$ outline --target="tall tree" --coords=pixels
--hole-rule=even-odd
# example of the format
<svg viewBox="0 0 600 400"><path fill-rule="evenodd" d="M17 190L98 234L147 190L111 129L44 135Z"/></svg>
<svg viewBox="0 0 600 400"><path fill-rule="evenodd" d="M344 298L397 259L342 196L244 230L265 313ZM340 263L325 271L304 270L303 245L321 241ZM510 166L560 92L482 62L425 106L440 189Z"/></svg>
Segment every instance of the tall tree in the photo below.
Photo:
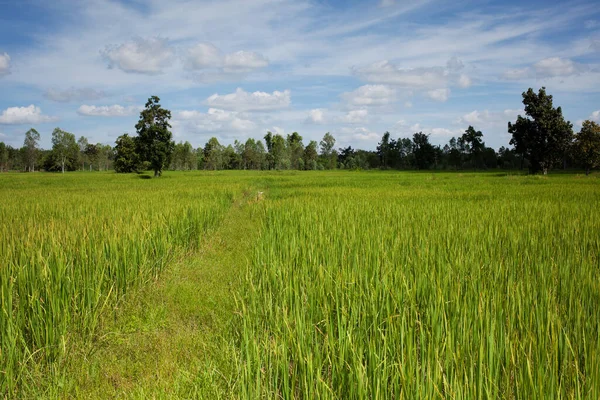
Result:
<svg viewBox="0 0 600 400"><path fill-rule="evenodd" d="M267 153L266 155L267 169L272 169L274 166L274 162L272 153L273 141L273 135L269 130L264 137Z"/></svg>
<svg viewBox="0 0 600 400"><path fill-rule="evenodd" d="M386 131L383 135L381 140L377 146L377 153L380 158L380 164L383 169L390 167L389 159L391 154L392 146L391 141L391 137L390 133Z"/></svg>
<svg viewBox="0 0 600 400"><path fill-rule="evenodd" d="M462 141L469 156L471 166L477 168L482 166L483 160L483 152L485 145L482 139L483 135L481 131L476 131L473 126L469 126L465 132L461 137Z"/></svg>
<svg viewBox="0 0 600 400"><path fill-rule="evenodd" d="M171 155L174 148L174 144L170 130L171 126L169 122L171 115L170 111L161 107L160 100L157 96L150 97L145 105L145 109L141 111L139 120L135 127L138 135L135 139L136 143L137 152L144 161L148 161L155 177L160 177L164 168L169 165Z"/></svg>
<svg viewBox="0 0 600 400"><path fill-rule="evenodd" d="M583 122L580 132L576 134L574 145L575 150L575 154L578 160L585 169L587 175L589 175L590 170L600 166L600 125L590 120L587 120Z"/></svg>
<svg viewBox="0 0 600 400"><path fill-rule="evenodd" d="M65 173L65 167L67 166L71 167L76 161L78 157L79 148L75 139L75 135L71 133L64 131L57 127L54 130L52 134L52 151L56 163L60 166L62 173Z"/></svg>
<svg viewBox="0 0 600 400"><path fill-rule="evenodd" d="M35 171L35 163L36 163L39 151L38 145L40 138L40 134L34 129L32 128L26 132L24 141L25 163L29 172Z"/></svg>
<svg viewBox="0 0 600 400"><path fill-rule="evenodd" d="M140 166L139 156L136 151L136 144L134 138L125 133L117 138L114 150L115 153L114 166L115 171L119 173L124 173L137 172Z"/></svg>
<svg viewBox="0 0 600 400"><path fill-rule="evenodd" d="M420 132L413 134L413 153L414 157L415 165L418 169L428 169L436 162L435 158L436 152L434 147L429 141L429 135Z"/></svg>
<svg viewBox="0 0 600 400"><path fill-rule="evenodd" d="M89 144L89 142L87 138L83 136L81 136L77 141L77 142L79 149L79 153L80 161L82 164L82 171L85 170L85 163L87 156L85 153L86 148Z"/></svg>
<svg viewBox="0 0 600 400"><path fill-rule="evenodd" d="M563 118L561 107L553 107L552 95L547 95L543 86L536 95L532 88L522 94L526 117L518 116L515 124L508 122L508 132L512 134L510 144L514 146L517 153L521 154L529 160L531 173L542 171L545 175L553 165L564 159L571 144L573 135L572 124Z"/></svg>
<svg viewBox="0 0 600 400"><path fill-rule="evenodd" d="M290 156L290 163L292 169L304 169L304 161L302 157L304 150L304 146L302 142L302 138L297 132L293 132L292 134L287 136L287 146L289 150Z"/></svg>
<svg viewBox="0 0 600 400"><path fill-rule="evenodd" d="M91 172L94 164L95 165L96 165L98 161L100 153L100 149L99 145L95 144L90 144L88 143L83 153L88 160L89 162L89 168Z"/></svg>
<svg viewBox="0 0 600 400"><path fill-rule="evenodd" d="M205 145L204 150L204 168L210 170L218 170L223 169L224 165L224 147L221 145L216 137L212 137Z"/></svg>
<svg viewBox="0 0 600 400"><path fill-rule="evenodd" d="M328 131L322 139L319 144L321 152L321 156L323 160L324 166L327 169L333 169L336 167L337 159L337 153L334 148L336 140Z"/></svg>
<svg viewBox="0 0 600 400"><path fill-rule="evenodd" d="M272 138L270 155L273 163L273 168L280 170L290 169L290 161L288 149L286 145L286 141L281 134L275 134Z"/></svg>
<svg viewBox="0 0 600 400"><path fill-rule="evenodd" d="M5 143L4 142L0 142L0 172L2 172L8 170L8 166L9 152L7 147Z"/></svg>
<svg viewBox="0 0 600 400"><path fill-rule="evenodd" d="M311 140L304 150L303 156L304 164L304 168L308 170L315 170L317 167L318 154L317 149L317 141Z"/></svg>

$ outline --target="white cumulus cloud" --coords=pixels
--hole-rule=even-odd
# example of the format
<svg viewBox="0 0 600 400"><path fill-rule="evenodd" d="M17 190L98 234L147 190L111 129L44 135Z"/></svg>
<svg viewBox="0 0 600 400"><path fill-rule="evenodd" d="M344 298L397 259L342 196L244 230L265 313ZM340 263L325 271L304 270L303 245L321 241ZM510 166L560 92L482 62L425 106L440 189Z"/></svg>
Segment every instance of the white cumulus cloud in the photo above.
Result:
<svg viewBox="0 0 600 400"><path fill-rule="evenodd" d="M508 121L515 121L519 114L523 114L523 110L513 109L506 109L502 111L493 111L485 110L481 111L475 110L464 115L458 119L458 123L471 125L475 126L490 127L496 126L497 127L506 125Z"/></svg>
<svg viewBox="0 0 600 400"><path fill-rule="evenodd" d="M149 39L137 38L122 44L118 45L107 46L101 53L103 57L108 63L109 68L118 68L129 73L154 74L158 74L162 73L164 68L172 64L174 56L174 52L166 39L154 37Z"/></svg>
<svg viewBox="0 0 600 400"><path fill-rule="evenodd" d="M239 51L228 54L224 54L215 46L209 43L199 43L188 49L186 59L184 64L187 69L191 71L196 71L197 73L192 75L195 79L206 82L213 82L235 78L261 68L268 66L269 62L263 55L255 52L247 51Z"/></svg>
<svg viewBox="0 0 600 400"><path fill-rule="evenodd" d="M121 117L130 116L135 114L141 111L141 107L136 106L132 106L124 107L120 105L103 106L85 105L81 105L77 111L79 115L86 116L116 117Z"/></svg>
<svg viewBox="0 0 600 400"><path fill-rule="evenodd" d="M222 66L224 57L220 50L210 43L198 43L188 49L188 52L186 62L187 69L197 70L209 68L217 68Z"/></svg>
<svg viewBox="0 0 600 400"><path fill-rule="evenodd" d="M32 104L26 107L10 107L2 111L0 115L0 124L37 124L55 121L57 120L57 118L45 115L43 115L40 108Z"/></svg>
<svg viewBox="0 0 600 400"><path fill-rule="evenodd" d="M309 114L306 120L307 123L311 123L320 124L325 122L325 113L323 109L313 109L309 111Z"/></svg>
<svg viewBox="0 0 600 400"><path fill-rule="evenodd" d="M538 77L545 77L568 76L576 74L580 71L579 67L572 61L568 59L564 59L559 57L550 57L542 60L533 65Z"/></svg>
<svg viewBox="0 0 600 400"><path fill-rule="evenodd" d="M443 88L439 89L431 90L427 92L427 96L434 101L443 102L447 101L448 98L450 94L450 89L446 88Z"/></svg>
<svg viewBox="0 0 600 400"><path fill-rule="evenodd" d="M458 82L457 82L459 87L463 88L467 88L471 86L472 83L470 78L466 75L465 74L461 74L459 77Z"/></svg>
<svg viewBox="0 0 600 400"><path fill-rule="evenodd" d="M256 124L245 115L241 113L214 108L209 108L206 113L195 110L184 110L176 113L175 120L182 123L188 130L198 133L209 132L250 131L256 128Z"/></svg>
<svg viewBox="0 0 600 400"><path fill-rule="evenodd" d="M10 61L11 59L9 55L5 52L2 54L0 54L0 77L1 77L10 73L10 68L11 64Z"/></svg>
<svg viewBox="0 0 600 400"><path fill-rule="evenodd" d="M344 116L340 118L340 122L352 124L361 124L366 122L368 118L368 110L364 109L359 109L361 110L354 110L350 111Z"/></svg>
<svg viewBox="0 0 600 400"><path fill-rule="evenodd" d="M377 106L389 104L395 101L396 95L396 90L386 85L364 85L351 92L343 93L341 96L348 104L356 106Z"/></svg>
<svg viewBox="0 0 600 400"><path fill-rule="evenodd" d="M591 120L596 122L600 122L600 110L599 110L592 112L592 113L589 118Z"/></svg>
<svg viewBox="0 0 600 400"><path fill-rule="evenodd" d="M268 60L260 54L255 52L243 51L239 51L234 53L226 55L224 61L224 72L248 72L255 69L266 67L268 64Z"/></svg>
<svg viewBox="0 0 600 400"><path fill-rule="evenodd" d="M565 77L578 75L589 70L586 66L576 63L569 59L558 57L549 57L541 60L528 67L511 69L504 72L503 77L508 80L522 80L530 78L544 78Z"/></svg>
<svg viewBox="0 0 600 400"><path fill-rule="evenodd" d="M243 111L265 111L279 109L288 107L291 102L291 94L290 90L280 91L275 91L271 93L257 91L250 93L238 87L235 92L230 94L220 95L216 93L211 96L206 100L206 104L211 107L228 110Z"/></svg>
<svg viewBox="0 0 600 400"><path fill-rule="evenodd" d="M441 67L413 68L401 68L387 61L381 61L362 68L354 68L353 72L362 79L372 83L391 84L404 87L423 88L427 88L443 86L446 84L446 76L445 69Z"/></svg>

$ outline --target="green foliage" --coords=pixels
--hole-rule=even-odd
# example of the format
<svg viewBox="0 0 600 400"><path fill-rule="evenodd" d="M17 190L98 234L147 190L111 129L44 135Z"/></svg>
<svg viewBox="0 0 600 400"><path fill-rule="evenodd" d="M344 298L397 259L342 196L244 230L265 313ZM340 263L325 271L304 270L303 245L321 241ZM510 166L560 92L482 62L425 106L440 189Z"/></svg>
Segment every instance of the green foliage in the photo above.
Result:
<svg viewBox="0 0 600 400"><path fill-rule="evenodd" d="M485 149L485 145L482 139L483 135L481 131L477 131L470 125L465 132L460 138L470 159L471 166L475 168L481 168L485 165L483 155Z"/></svg>
<svg viewBox="0 0 600 400"><path fill-rule="evenodd" d="M140 158L137 152L135 140L127 134L122 134L116 141L115 151L114 168L117 173L125 173L138 172L140 169Z"/></svg>
<svg viewBox="0 0 600 400"><path fill-rule="evenodd" d="M317 147L317 141L311 140L304 150L303 155L304 167L308 170L315 170L317 167L318 156Z"/></svg>
<svg viewBox="0 0 600 400"><path fill-rule="evenodd" d="M572 124L563 118L561 107L553 108L552 95L547 95L543 86L537 94L530 88L522 94L526 114L529 118L518 115L516 123L508 122L508 132L512 134L510 144L515 146L516 152L523 155L530 161L530 173L541 172L545 173L556 164L564 159L570 147L573 135Z"/></svg>
<svg viewBox="0 0 600 400"><path fill-rule="evenodd" d="M413 155L415 160L415 164L418 169L430 169L435 162L435 150L433 145L429 141L429 136L421 132L413 134Z"/></svg>
<svg viewBox="0 0 600 400"><path fill-rule="evenodd" d="M32 128L26 132L24 142L25 162L27 166L28 171L35 171L35 166L38 158L39 148L40 135L38 131Z"/></svg>
<svg viewBox="0 0 600 400"><path fill-rule="evenodd" d="M2 172L8 170L9 151L5 143L4 142L0 142L0 172Z"/></svg>
<svg viewBox="0 0 600 400"><path fill-rule="evenodd" d="M600 166L600 127L597 123L587 120L583 122L580 132L576 134L574 145L577 159L585 169L587 176L592 168L596 168Z"/></svg>
<svg viewBox="0 0 600 400"><path fill-rule="evenodd" d="M304 169L304 162L302 158L304 154L304 146L302 142L302 137L297 132L293 132L293 133L287 136L287 146L289 150L290 160L291 169L301 170Z"/></svg>
<svg viewBox="0 0 600 400"><path fill-rule="evenodd" d="M212 137L204 146L204 169L213 170L218 170L223 169L225 165L224 156L224 147L221 145L216 137Z"/></svg>
<svg viewBox="0 0 600 400"><path fill-rule="evenodd" d="M169 165L171 156L174 149L174 144L170 130L171 126L169 123L171 116L171 112L161 107L160 100L157 96L151 96L145 105L145 109L141 111L139 120L135 127L138 135L135 139L136 145L136 151L142 160L149 162L151 168L154 172L154 177L159 177L164 169Z"/></svg>
<svg viewBox="0 0 600 400"><path fill-rule="evenodd" d="M64 131L57 127L52 133L52 152L46 162L46 170L56 170L58 167L63 174L67 170L75 170L79 156L79 149L74 134Z"/></svg>
<svg viewBox="0 0 600 400"><path fill-rule="evenodd" d="M180 142L175 145L173 153L171 159L170 170L192 170L197 168L197 160L196 155L192 146L188 141L184 142L186 143Z"/></svg>
<svg viewBox="0 0 600 400"><path fill-rule="evenodd" d="M322 139L319 144L320 148L321 163L325 169L332 169L336 168L337 164L337 153L334 148L336 140L328 131Z"/></svg>

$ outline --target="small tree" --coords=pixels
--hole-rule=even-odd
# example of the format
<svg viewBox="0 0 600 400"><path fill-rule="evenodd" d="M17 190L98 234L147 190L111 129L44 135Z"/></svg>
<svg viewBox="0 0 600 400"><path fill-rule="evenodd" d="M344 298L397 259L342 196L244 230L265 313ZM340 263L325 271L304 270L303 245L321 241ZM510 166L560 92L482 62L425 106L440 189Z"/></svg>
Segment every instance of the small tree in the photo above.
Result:
<svg viewBox="0 0 600 400"><path fill-rule="evenodd" d="M92 170L92 166L97 163L97 162L99 158L100 149L98 145L96 144L89 144L89 142L86 146L85 150L83 152L84 154L87 158L89 162L89 167L91 172Z"/></svg>
<svg viewBox="0 0 600 400"><path fill-rule="evenodd" d="M171 126L169 122L171 115L170 111L161 107L160 100L157 96L150 97L145 105L145 109L141 111L139 120L135 127L138 135L135 139L137 152L142 159L149 162L155 177L160 177L164 168L169 165L171 155L174 149L174 143L172 139L172 133L168 130Z"/></svg>
<svg viewBox="0 0 600 400"><path fill-rule="evenodd" d="M74 134L64 131L57 127L54 130L52 134L52 152L54 156L55 162L61 169L63 174L65 171L65 167L69 162L69 166L77 160L79 149Z"/></svg>
<svg viewBox="0 0 600 400"><path fill-rule="evenodd" d="M317 161L318 157L317 146L317 142L313 140L305 147L303 156L305 169L309 170L313 170L317 168Z"/></svg>
<svg viewBox="0 0 600 400"><path fill-rule="evenodd" d="M587 175L589 175L590 170L600 166L600 125L590 120L587 120L583 122L580 132L576 134L574 145L575 153L578 160L585 169Z"/></svg>
<svg viewBox="0 0 600 400"><path fill-rule="evenodd" d="M119 173L124 173L137 172L140 164L139 157L136 151L136 144L133 138L127 134L123 134L116 139L114 166L115 171ZM100 154L102 149L98 149Z"/></svg>
<svg viewBox="0 0 600 400"><path fill-rule="evenodd" d="M2 172L8 169L8 165L9 153L8 149L5 143L4 142L0 142L0 172Z"/></svg>
<svg viewBox="0 0 600 400"><path fill-rule="evenodd" d="M337 153L334 148L336 140L328 131L322 139L319 144L321 152L321 156L323 159L324 165L326 169L333 169L336 167L337 159Z"/></svg>
<svg viewBox="0 0 600 400"><path fill-rule="evenodd" d="M530 118L525 118L519 115L515 124L508 122L508 132L512 134L511 145L515 146L515 151L530 160L530 173L541 171L545 174L556 163L563 160L571 144L572 136L572 124L563 118L561 107L553 108L552 95L547 95L543 86L537 94L530 88L522 94L526 115Z"/></svg>
<svg viewBox="0 0 600 400"><path fill-rule="evenodd" d="M82 167L82 171L86 170L85 169L85 163L87 156L85 152L87 147L89 144L89 142L87 138L83 136L82 136L77 140L77 144L79 148L79 152L80 160Z"/></svg>
<svg viewBox="0 0 600 400"><path fill-rule="evenodd" d="M36 130L32 128L25 133L24 146L25 156L25 160L27 168L29 172L35 171L35 163L37 159L39 150L38 145L40 138L40 134Z"/></svg>

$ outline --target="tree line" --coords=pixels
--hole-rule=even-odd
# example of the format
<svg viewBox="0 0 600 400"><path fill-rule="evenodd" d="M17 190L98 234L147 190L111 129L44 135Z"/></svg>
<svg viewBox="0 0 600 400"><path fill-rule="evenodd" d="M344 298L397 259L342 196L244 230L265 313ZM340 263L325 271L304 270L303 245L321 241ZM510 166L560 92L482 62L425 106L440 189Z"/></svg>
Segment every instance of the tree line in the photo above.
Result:
<svg viewBox="0 0 600 400"><path fill-rule="evenodd" d="M384 133L375 151L354 149L350 146L336 149L334 136L327 132L319 142L312 140L305 145L302 137L297 131L285 136L269 132L261 139L248 138L244 143L237 140L226 146L213 137L202 147L196 149L188 142L173 143L170 123L171 113L160 105L160 99L154 95L149 99L136 126L136 137L125 133L117 138L115 147L89 143L85 136L76 140L74 135L57 128L52 132L52 150L39 149L40 134L33 128L26 132L23 148L15 149L0 142L0 171L12 170L33 171L37 170L56 171L94 169L99 170L113 168L118 172L138 172L152 169L155 176L160 176L163 170L222 170L229 169L274 170L369 169L476 169L481 170L498 168L507 169L526 168L532 173L546 173L553 168L583 168L587 173L600 165L600 126L591 120L584 121L580 132L574 134L571 123L563 118L561 107L553 107L552 97L542 87L536 94L531 88L522 94L526 117L519 116L514 123L508 122L508 132L512 134L511 148L501 147L498 151L485 145L482 132L470 125L459 137L453 137L443 146L431 144L428 133L416 132L409 138L393 138L389 132Z"/></svg>

